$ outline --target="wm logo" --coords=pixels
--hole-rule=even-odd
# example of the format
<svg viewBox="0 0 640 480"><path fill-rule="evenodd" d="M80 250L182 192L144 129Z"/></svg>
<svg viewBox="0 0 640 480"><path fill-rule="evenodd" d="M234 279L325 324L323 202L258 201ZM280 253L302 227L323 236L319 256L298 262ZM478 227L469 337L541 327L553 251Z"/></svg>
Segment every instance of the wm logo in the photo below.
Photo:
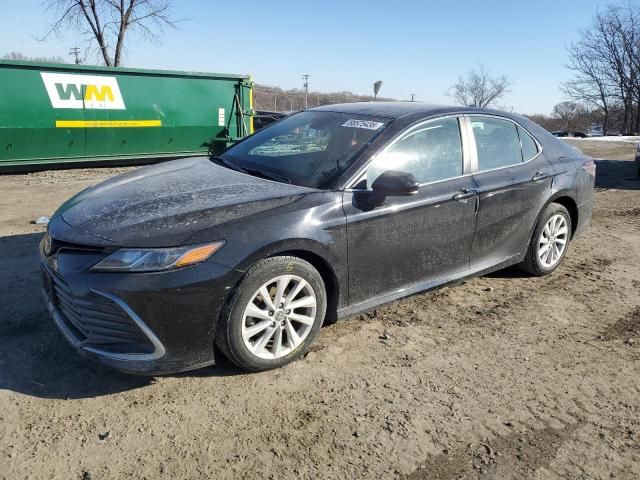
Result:
<svg viewBox="0 0 640 480"><path fill-rule="evenodd" d="M40 72L53 108L82 109L107 109L122 110L126 108L120 91L116 77L52 73L48 72Z"/></svg>
<svg viewBox="0 0 640 480"><path fill-rule="evenodd" d="M99 101L103 101L107 100L111 102L115 102L113 91L111 87L106 85L99 86L95 85L83 85L79 88L77 84L67 84L66 86L62 83L57 83L55 84L58 96L62 100L68 100L72 98L77 100L82 98L86 101L91 101L95 100Z"/></svg>

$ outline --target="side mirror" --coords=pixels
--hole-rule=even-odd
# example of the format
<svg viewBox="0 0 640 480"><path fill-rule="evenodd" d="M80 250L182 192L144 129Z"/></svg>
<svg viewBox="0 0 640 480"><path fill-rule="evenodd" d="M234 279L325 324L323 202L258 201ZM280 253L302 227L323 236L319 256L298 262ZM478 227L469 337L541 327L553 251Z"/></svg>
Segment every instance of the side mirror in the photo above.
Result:
<svg viewBox="0 0 640 480"><path fill-rule="evenodd" d="M416 194L419 189L419 185L414 175L410 173L390 170L384 172L370 185L375 194L385 197L390 196L408 196Z"/></svg>

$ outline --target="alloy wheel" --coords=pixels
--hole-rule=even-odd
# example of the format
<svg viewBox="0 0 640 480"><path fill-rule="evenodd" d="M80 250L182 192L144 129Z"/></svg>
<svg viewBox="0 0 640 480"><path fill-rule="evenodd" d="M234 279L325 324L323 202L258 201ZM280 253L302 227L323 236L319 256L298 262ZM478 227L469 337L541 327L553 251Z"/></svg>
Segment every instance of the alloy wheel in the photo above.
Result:
<svg viewBox="0 0 640 480"><path fill-rule="evenodd" d="M262 285L254 294L244 310L242 325L242 337L244 344L253 355L265 359L276 359L286 356L298 347L310 333L316 318L317 304L316 294L310 284L301 277L294 275L281 275L270 280Z"/></svg>
<svg viewBox="0 0 640 480"><path fill-rule="evenodd" d="M540 235L538 243L537 255L542 266L546 268L551 268L555 266L562 257L567 245L569 231L568 230L568 223L565 217L560 214L555 214L549 219Z"/></svg>

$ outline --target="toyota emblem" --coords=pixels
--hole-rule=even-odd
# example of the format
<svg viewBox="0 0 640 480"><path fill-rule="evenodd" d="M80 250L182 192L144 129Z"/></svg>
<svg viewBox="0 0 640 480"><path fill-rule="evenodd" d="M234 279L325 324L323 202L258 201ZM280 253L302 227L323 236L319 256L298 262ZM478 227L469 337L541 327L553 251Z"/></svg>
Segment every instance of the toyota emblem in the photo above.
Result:
<svg viewBox="0 0 640 480"><path fill-rule="evenodd" d="M43 243L43 248L44 254L49 257L52 253L53 248L52 247L52 240L51 236L47 233L44 238Z"/></svg>

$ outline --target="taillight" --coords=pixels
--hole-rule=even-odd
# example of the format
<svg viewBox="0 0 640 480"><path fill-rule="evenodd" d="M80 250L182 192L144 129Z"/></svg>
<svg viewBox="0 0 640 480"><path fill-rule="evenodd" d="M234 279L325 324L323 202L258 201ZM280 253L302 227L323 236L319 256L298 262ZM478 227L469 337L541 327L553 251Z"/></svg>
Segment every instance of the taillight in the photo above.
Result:
<svg viewBox="0 0 640 480"><path fill-rule="evenodd" d="M590 159L584 163L583 168L583 169L587 171L588 174L595 177L596 173L596 165L595 160L591 159Z"/></svg>

